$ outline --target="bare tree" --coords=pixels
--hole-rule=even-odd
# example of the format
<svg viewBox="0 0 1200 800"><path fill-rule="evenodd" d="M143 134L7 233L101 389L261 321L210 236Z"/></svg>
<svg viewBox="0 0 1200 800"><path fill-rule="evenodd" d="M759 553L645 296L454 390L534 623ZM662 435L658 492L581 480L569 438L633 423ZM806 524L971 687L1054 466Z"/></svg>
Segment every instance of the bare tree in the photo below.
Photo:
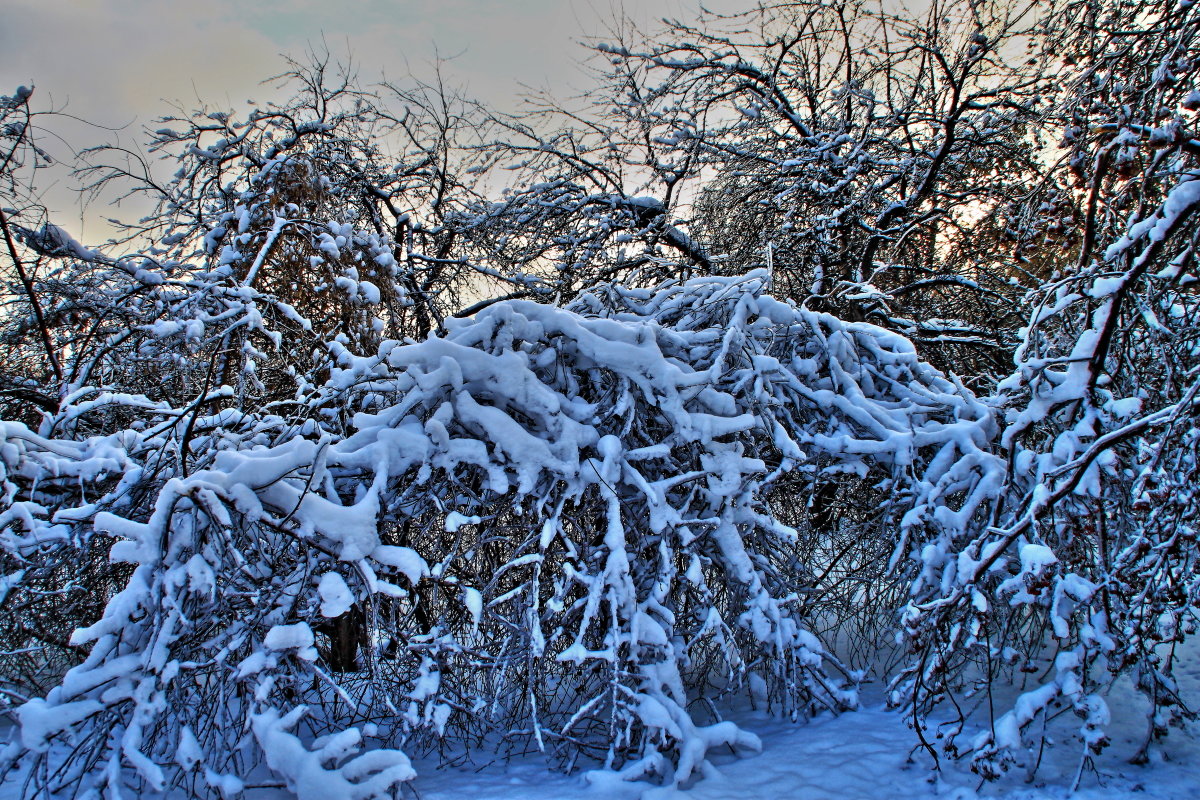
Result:
<svg viewBox="0 0 1200 800"><path fill-rule="evenodd" d="M926 355L959 371L993 375L1011 349L1021 271L1008 267L1011 243L994 233L1011 201L1032 191L1042 178L1038 140L1039 99L1048 89L1040 50L1023 51L1039 21L1034 4L936 2L922 20L898 17L868 2L811 1L768 6L729 17L709 15L696 25L678 23L643 38L618 28L614 42L594 46L605 60L602 84L591 94L592 112L571 113L553 103L548 113L566 126L552 137L530 124L517 130L529 145L509 146L532 176L496 211L532 225L535 233L503 239L522 264L544 258L568 273L589 263L600 280L665 257L680 270L734 274L770 262L779 292L816 309L883 324L912 338Z"/></svg>

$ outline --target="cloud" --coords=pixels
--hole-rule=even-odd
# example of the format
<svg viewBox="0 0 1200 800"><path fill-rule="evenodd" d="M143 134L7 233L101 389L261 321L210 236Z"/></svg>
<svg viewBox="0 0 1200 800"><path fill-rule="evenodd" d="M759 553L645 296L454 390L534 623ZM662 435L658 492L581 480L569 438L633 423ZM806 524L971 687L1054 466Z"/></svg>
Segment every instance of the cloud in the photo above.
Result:
<svg viewBox="0 0 1200 800"><path fill-rule="evenodd" d="M211 0L205 3L135 0L9 0L0 32L0 85L34 82L60 102L69 100L73 111L107 124L127 121L132 115L144 121L160 113L163 99L193 101L197 98L237 102L258 92L257 83L280 69L279 53L302 54L307 46L325 42L336 55L349 51L368 80L383 72L396 79L411 70L420 74L437 55L455 56L448 69L476 95L489 102L506 102L519 84L566 78L583 55L575 40L609 15L603 0L366 0L335 4L325 0ZM698 0L642 0L631 10L635 18L647 20L694 5Z"/></svg>
<svg viewBox="0 0 1200 800"><path fill-rule="evenodd" d="M278 63L277 49L267 38L226 14L199 18L182 13L180 5L111 0L102 4L69 0L11 0L0 44L5 56L0 78L7 83L33 82L58 105L67 104L67 111L105 125L122 125L136 118L143 123L162 112L164 98L224 97L230 88L250 88L255 80L270 73Z"/></svg>
<svg viewBox="0 0 1200 800"><path fill-rule="evenodd" d="M248 98L264 102L273 92L259 82L283 70L282 52L302 58L307 47L327 47L336 59L350 55L364 83L384 77L401 84L412 74L428 80L437 57L452 57L442 70L450 84L495 107L515 111L520 84L564 90L585 84L578 64L586 54L576 42L588 30L599 31L601 21L611 16L605 0L360 0L335 4L326 0L209 0L203 4L173 0L8 0L0 29L0 92L9 93L19 84L36 84L42 109L49 103L100 125L125 128L116 135L125 145L141 140L140 130L178 104L190 110L204 102L217 107L240 108ZM629 11L643 23L664 14L685 15L699 0L640 0ZM54 131L79 149L112 136L63 121ZM50 205L68 209L75 204L63 181L46 195Z"/></svg>

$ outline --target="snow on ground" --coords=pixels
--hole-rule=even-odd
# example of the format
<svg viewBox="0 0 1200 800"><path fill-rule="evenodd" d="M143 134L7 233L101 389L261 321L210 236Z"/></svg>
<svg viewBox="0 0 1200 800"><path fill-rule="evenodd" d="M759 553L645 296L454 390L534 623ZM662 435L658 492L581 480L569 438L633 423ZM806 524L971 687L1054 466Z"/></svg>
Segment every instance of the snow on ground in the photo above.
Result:
<svg viewBox="0 0 1200 800"><path fill-rule="evenodd" d="M1171 731L1169 738L1151 750L1151 762L1142 766L1128 763L1143 739L1146 703L1124 681L1108 696L1113 720L1108 730L1112 743L1097 760L1096 769L1086 771L1075 794L1068 791L1078 769L1080 748L1075 739L1059 735L1060 744L1048 746L1033 781L1017 768L998 781L985 784L963 763L943 761L941 776L935 779L929 755L914 748L915 738L899 713L885 709L877 702L868 702L863 710L794 724L760 712L746 711L735 716L735 721L762 737L763 752L715 757L716 766L684 790L623 781L613 773L579 771L571 775L549 771L540 756L505 759L479 752L466 766L438 768L435 758L413 759L418 776L402 795L427 800L762 800L925 800L1200 800L1200 720ZM1187 642L1175 673L1184 697L1195 703L1200 696L1200 642ZM292 800L292 795L279 788L249 789L246 800ZM19 779L0 786L0 800L19 796ZM1079 725L1070 715L1056 723L1065 734ZM277 780L265 775L249 777L248 784L270 785Z"/></svg>
<svg viewBox="0 0 1200 800"><path fill-rule="evenodd" d="M1200 796L1200 721L1172 731L1166 741L1152 750L1150 764L1135 765L1128 762L1142 740L1145 703L1124 685L1119 686L1109 698L1114 720L1108 730L1113 742L1097 761L1097 770L1085 772L1078 791L1071 795L1069 788L1079 764L1079 747L1074 739L1061 738L1062 744L1048 746L1034 781L1026 782L1024 770L1015 770L995 783L984 784L962 763L944 762L940 778L934 779L929 756L913 749L915 739L901 715L874 703L859 711L793 724L756 711L737 715L735 721L762 736L763 752L718 757L716 766L685 790L622 781L614 773L580 772L570 775L550 771L537 755L507 760L477 753L472 764L438 769L435 759L413 759L418 776L407 792L421 800L759 800L924 800L988 800L1197 800ZM1177 674L1185 697L1200 697L1200 647L1190 641ZM275 787L247 791L247 800L291 800L291 795ZM19 796L20 780L0 787L0 800ZM1058 721L1065 730L1074 727L1070 718ZM265 785L275 782L264 774Z"/></svg>
<svg viewBox="0 0 1200 800"><path fill-rule="evenodd" d="M794 724L751 711L736 720L762 737L763 753L725 756L707 775L685 790L626 783L610 773L550 774L538 758L488 761L485 757L468 767L438 769L434 763L414 762L419 774L415 784L421 800L658 800L876 800L938 798L942 800L1190 800L1200 800L1200 721L1172 731L1167 739L1151 751L1151 762L1142 766L1128 763L1144 736L1146 703L1123 682L1108 697L1113 721L1108 730L1112 743L1096 761L1096 770L1086 770L1074 795L1069 791L1079 766L1080 747L1074 739L1063 736L1045 750L1040 768L1031 782L1020 768L993 783L983 784L966 764L944 761L940 778L934 778L929 755L912 749L916 740L900 714L873 703L860 711ZM1200 645L1189 641L1176 674L1185 698L1200 699ZM1079 725L1070 714L1056 723L1065 733Z"/></svg>
<svg viewBox="0 0 1200 800"><path fill-rule="evenodd" d="M1188 723L1150 751L1150 763L1138 766L1128 761L1143 741L1147 703L1123 680L1108 697L1113 719L1107 730L1112 743L1083 775L1076 793L1069 792L1079 767L1080 745L1068 734L1080 724L1070 715L1056 721L1060 744L1047 746L1033 781L1019 768L995 782L985 784L963 763L942 761L942 774L935 779L930 757L922 750L913 751L916 740L900 713L885 710L879 702L868 702L863 710L794 724L755 711L736 717L737 722L762 737L763 752L727 756L702 778L685 790L631 784L602 773L568 775L549 773L538 759L480 762L468 768L439 769L433 764L415 763L419 776L415 784L421 800L683 800L878 800L935 798L953 800L1200 800L1200 721ZM1195 706L1200 698L1200 642L1189 640L1182 648L1176 674L1183 697ZM872 700L872 687L865 687L864 696Z"/></svg>
<svg viewBox="0 0 1200 800"><path fill-rule="evenodd" d="M416 785L422 800L563 800L568 797L589 800L873 800L936 798L1003 798L1007 800L1108 800L1115 797L1143 800L1194 800L1200 796L1200 728L1173 732L1154 761L1143 767L1126 761L1137 745L1136 732L1140 730L1141 715L1116 725L1122 734L1100 759L1099 774L1087 773L1073 797L1068 791L1079 753L1073 743L1060 752L1048 752L1035 781L1026 784L1024 773L1012 774L994 784L983 785L964 765L954 764L943 770L941 781L932 781L928 757L921 753L908 760L915 739L898 714L877 707L798 725L762 718L753 721L765 745L762 753L727 760L686 791L625 783L610 775L572 775L550 774L534 759L464 768L438 770L419 763Z"/></svg>

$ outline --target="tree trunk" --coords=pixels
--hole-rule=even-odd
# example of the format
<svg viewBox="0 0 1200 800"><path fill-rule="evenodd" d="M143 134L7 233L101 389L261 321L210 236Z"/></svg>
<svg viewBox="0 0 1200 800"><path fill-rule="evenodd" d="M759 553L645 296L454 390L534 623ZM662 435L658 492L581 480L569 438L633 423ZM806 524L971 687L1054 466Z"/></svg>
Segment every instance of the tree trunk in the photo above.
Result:
<svg viewBox="0 0 1200 800"><path fill-rule="evenodd" d="M328 652L323 654L331 671L339 673L359 672L358 654L359 646L367 647L366 625L365 615L359 606L355 605L350 610L320 626L319 630L328 636L330 642Z"/></svg>

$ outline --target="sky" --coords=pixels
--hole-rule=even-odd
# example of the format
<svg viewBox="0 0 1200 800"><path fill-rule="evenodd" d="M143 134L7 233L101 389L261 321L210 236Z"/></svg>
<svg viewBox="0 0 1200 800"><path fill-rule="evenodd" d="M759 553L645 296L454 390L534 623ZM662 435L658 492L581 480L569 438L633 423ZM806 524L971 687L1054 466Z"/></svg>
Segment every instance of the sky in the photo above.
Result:
<svg viewBox="0 0 1200 800"><path fill-rule="evenodd" d="M587 84L579 63L586 54L578 41L587 36L602 36L613 13L610 0L207 0L202 3L170 0L6 0L0 34L0 94L10 94L20 85L35 86L35 108L53 107L96 124L117 129L114 133L63 121L56 130L65 140L49 144L63 160L71 151L117 137L129 141L177 102L190 109L204 101L216 107L242 108L247 99L266 100L271 91L259 83L283 70L282 53L301 57L309 47L326 47L337 58L349 52L364 84L384 77L401 84L407 75L429 78L438 57L449 60L442 73L467 94L501 110L515 110L522 84L566 94ZM661 17L694 18L700 0L630 0L623 11L638 24L653 27ZM64 226L85 237L95 224L97 208L84 215L64 177L45 194Z"/></svg>

